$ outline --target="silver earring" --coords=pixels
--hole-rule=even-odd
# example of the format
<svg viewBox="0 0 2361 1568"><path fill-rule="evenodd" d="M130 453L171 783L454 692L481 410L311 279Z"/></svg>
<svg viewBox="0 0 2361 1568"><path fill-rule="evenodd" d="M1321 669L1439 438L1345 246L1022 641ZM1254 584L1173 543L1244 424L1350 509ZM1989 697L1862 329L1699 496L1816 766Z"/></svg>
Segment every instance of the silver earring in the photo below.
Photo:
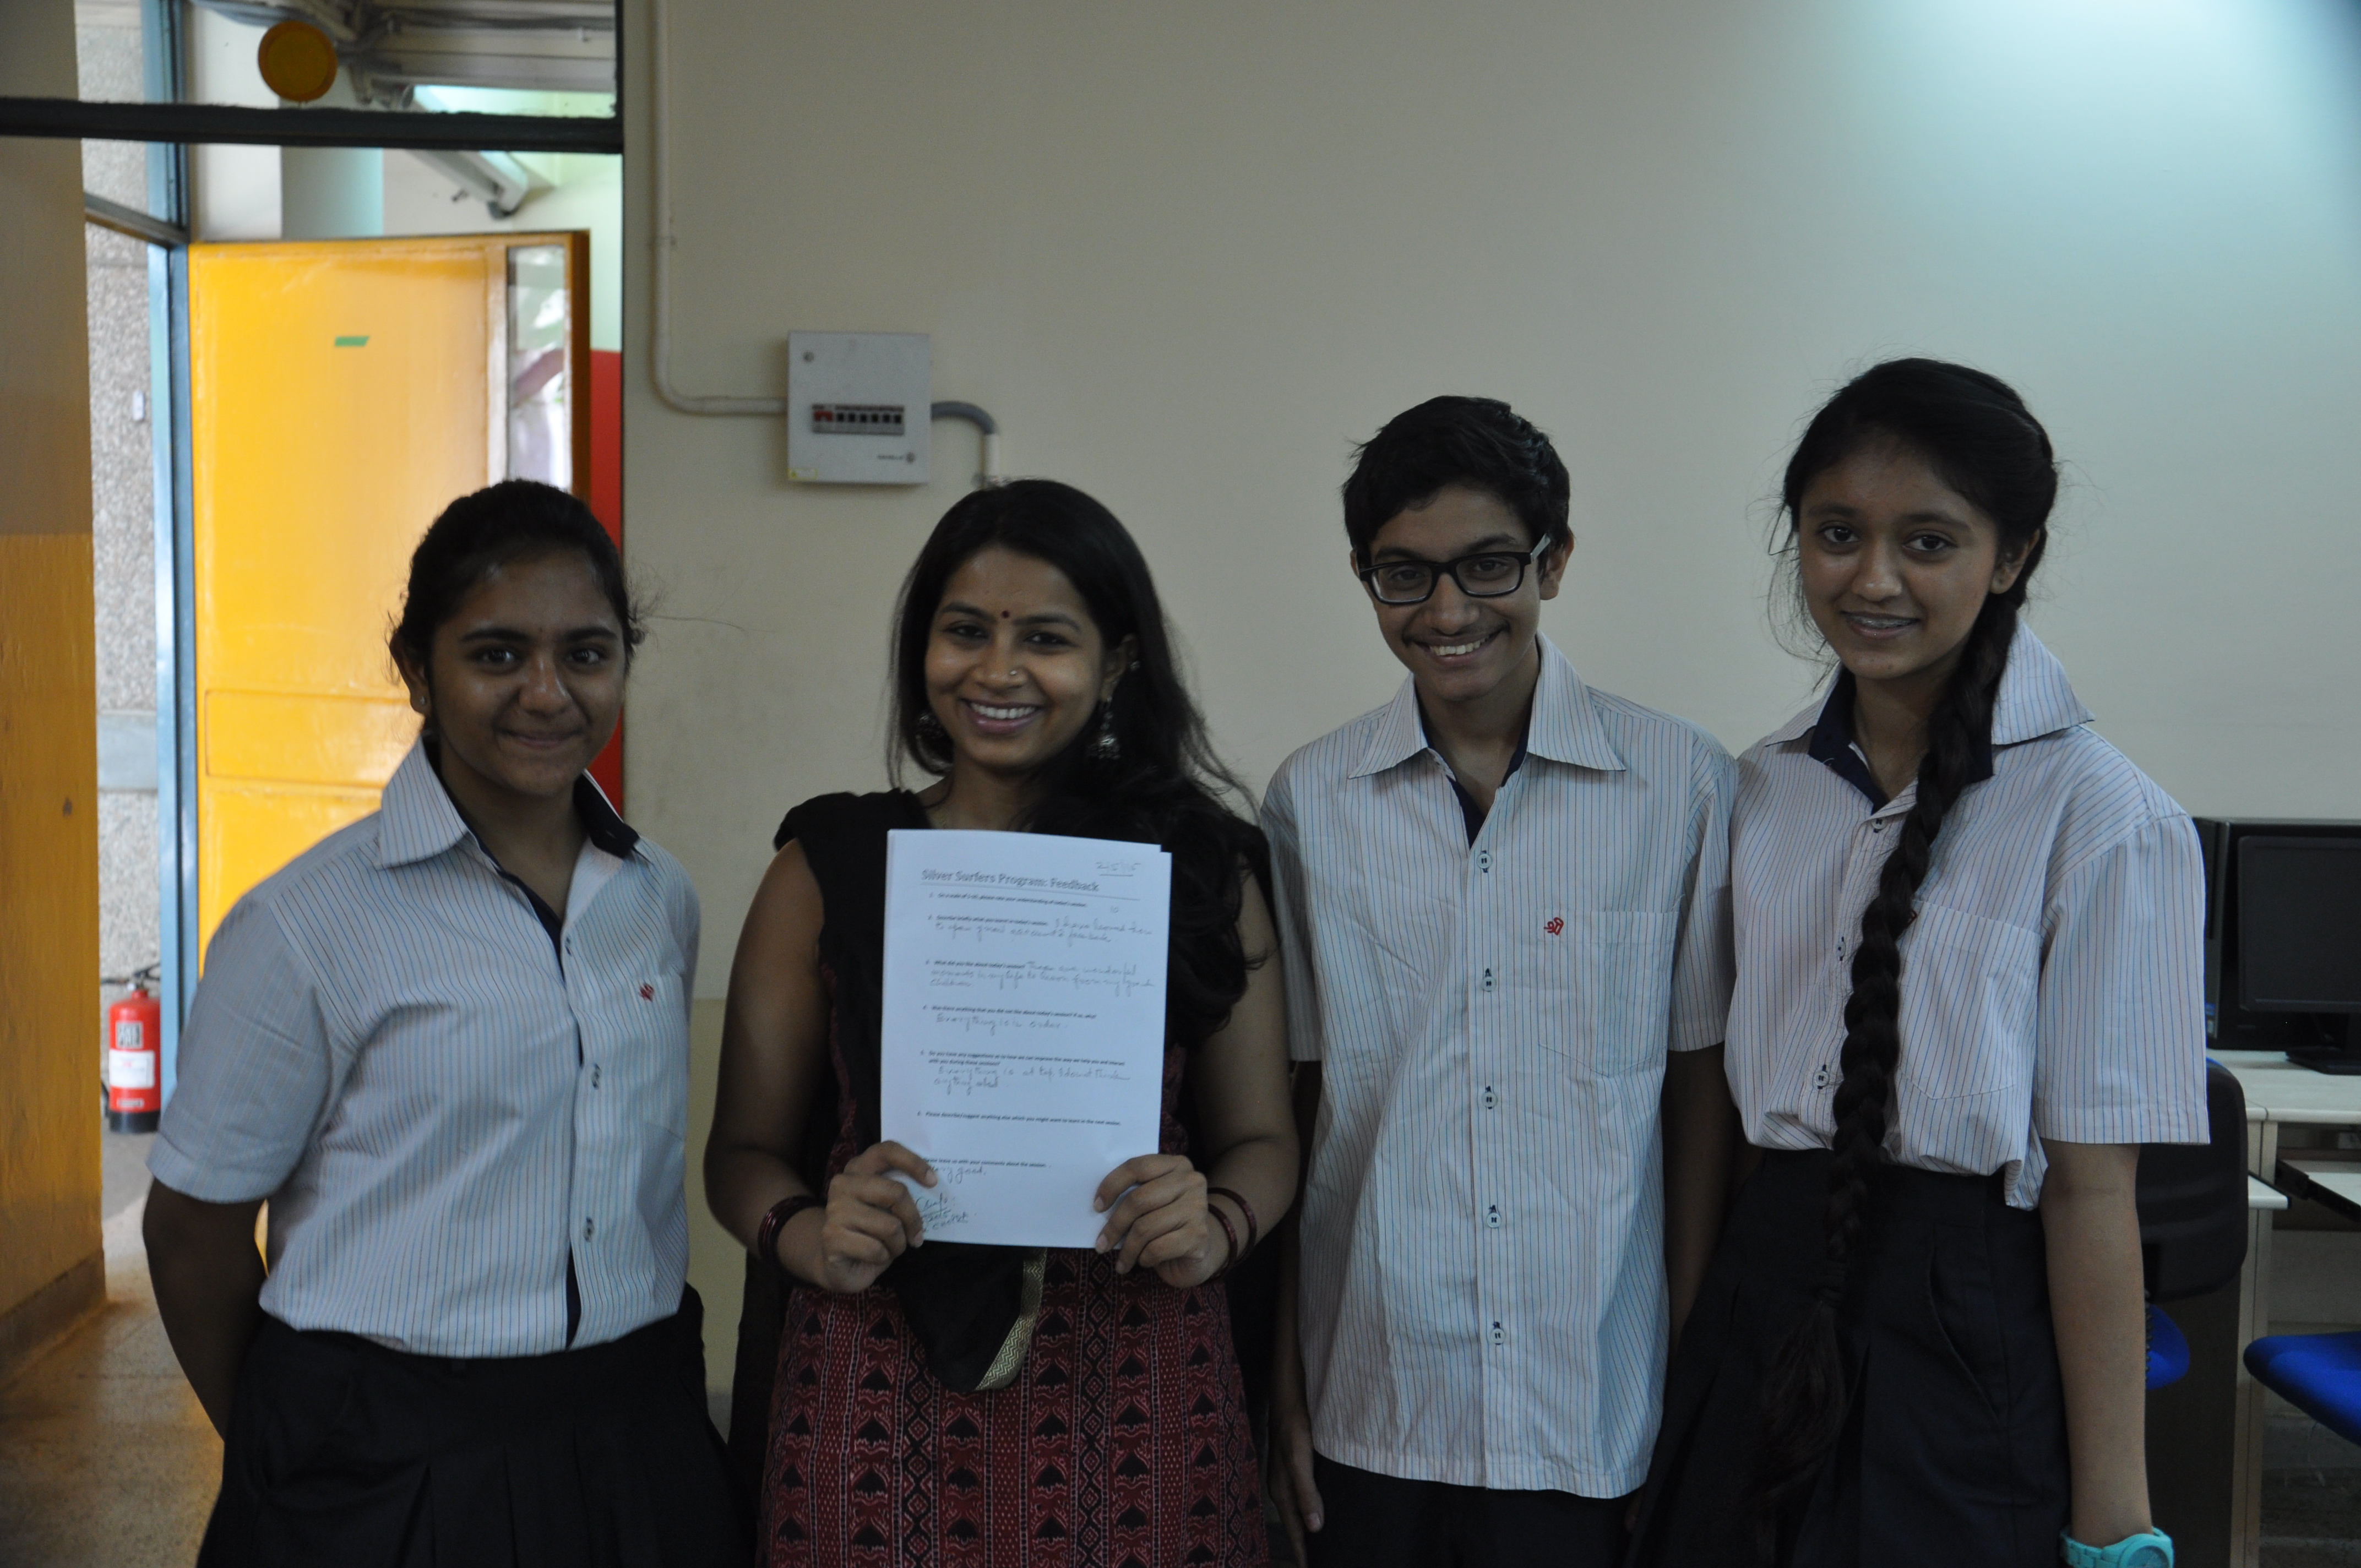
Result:
<svg viewBox="0 0 2361 1568"><path fill-rule="evenodd" d="M938 717L929 709L921 711L914 720L914 728L921 736L930 740L943 736L945 731Z"/></svg>
<svg viewBox="0 0 2361 1568"><path fill-rule="evenodd" d="M1100 721L1095 738L1092 743L1093 753L1101 761L1113 762L1120 757L1120 747L1113 721L1111 700L1102 705Z"/></svg>

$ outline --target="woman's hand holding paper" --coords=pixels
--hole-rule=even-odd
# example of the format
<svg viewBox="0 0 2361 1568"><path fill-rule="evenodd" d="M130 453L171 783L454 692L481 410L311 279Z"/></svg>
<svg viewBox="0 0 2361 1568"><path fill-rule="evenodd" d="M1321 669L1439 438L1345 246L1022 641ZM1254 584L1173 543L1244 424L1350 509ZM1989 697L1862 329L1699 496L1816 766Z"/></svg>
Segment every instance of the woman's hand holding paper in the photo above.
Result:
<svg viewBox="0 0 2361 1568"><path fill-rule="evenodd" d="M1115 1168L1101 1184L1093 1206L1101 1211L1114 1208L1096 1243L1097 1251L1116 1253L1116 1272L1123 1275L1136 1266L1151 1267L1167 1285L1183 1288L1205 1282L1227 1263L1227 1244L1208 1214L1207 1179L1183 1155L1141 1155Z"/></svg>
<svg viewBox="0 0 2361 1568"><path fill-rule="evenodd" d="M923 1244L923 1223L909 1190L887 1173L899 1170L926 1187L935 1186L937 1177L924 1159L896 1141L875 1144L854 1157L830 1183L812 1268L796 1270L826 1289L851 1294L867 1289L906 1248Z"/></svg>

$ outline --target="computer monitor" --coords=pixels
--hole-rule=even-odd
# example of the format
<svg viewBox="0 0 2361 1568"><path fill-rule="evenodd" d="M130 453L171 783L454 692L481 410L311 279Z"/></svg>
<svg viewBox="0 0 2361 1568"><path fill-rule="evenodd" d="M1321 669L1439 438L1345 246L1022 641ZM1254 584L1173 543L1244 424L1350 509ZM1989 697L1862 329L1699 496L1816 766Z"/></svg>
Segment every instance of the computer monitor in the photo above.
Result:
<svg viewBox="0 0 2361 1568"><path fill-rule="evenodd" d="M2283 1050L2295 1061L2326 1071L2361 1075L2361 823L2202 820L2198 825L2208 869L2206 996L2217 1049Z"/></svg>

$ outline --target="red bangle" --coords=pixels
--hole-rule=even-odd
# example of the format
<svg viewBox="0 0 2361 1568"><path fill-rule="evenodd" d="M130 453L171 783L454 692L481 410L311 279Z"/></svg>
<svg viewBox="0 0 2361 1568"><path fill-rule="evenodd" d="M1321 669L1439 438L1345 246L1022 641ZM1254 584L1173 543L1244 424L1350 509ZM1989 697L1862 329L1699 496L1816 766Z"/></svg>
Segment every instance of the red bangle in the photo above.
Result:
<svg viewBox="0 0 2361 1568"><path fill-rule="evenodd" d="M823 1201L810 1193L798 1193L783 1199L767 1210L760 1222L753 1249L755 1255L785 1272L785 1266L776 1253L777 1239L786 1223L807 1210L825 1207Z"/></svg>
<svg viewBox="0 0 2361 1568"><path fill-rule="evenodd" d="M1207 1277L1206 1284L1220 1278L1235 1265L1241 1255L1236 1233L1230 1219L1217 1207L1208 1201L1208 1212L1220 1225L1227 1240L1228 1251L1223 1265Z"/></svg>
<svg viewBox="0 0 2361 1568"><path fill-rule="evenodd" d="M1208 1189L1208 1198L1218 1195L1228 1199L1237 1206L1248 1227L1246 1244L1239 1255L1251 1251L1257 1243L1259 1232L1258 1222L1254 1210L1242 1194L1227 1187L1214 1186Z"/></svg>

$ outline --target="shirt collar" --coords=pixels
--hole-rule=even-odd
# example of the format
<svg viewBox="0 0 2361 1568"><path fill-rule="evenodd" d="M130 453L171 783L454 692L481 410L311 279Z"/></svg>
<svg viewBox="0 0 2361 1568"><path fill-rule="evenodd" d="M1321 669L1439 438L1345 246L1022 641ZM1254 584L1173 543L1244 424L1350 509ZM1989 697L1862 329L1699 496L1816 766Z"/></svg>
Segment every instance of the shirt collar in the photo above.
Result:
<svg viewBox="0 0 2361 1568"><path fill-rule="evenodd" d="M428 859L451 848L470 833L436 773L426 739L422 736L399 765L382 794L379 859L380 866L390 868ZM587 773L576 780L573 803L593 846L620 859L631 856L640 836L624 823L595 782Z"/></svg>
<svg viewBox="0 0 2361 1568"><path fill-rule="evenodd" d="M1980 782L1993 775L1993 750L2037 739L2091 721L2093 716L2074 694L2061 664L2028 628L2018 624L1995 702L1990 743L1984 747L1971 782ZM1853 683L1850 672L1840 670L1823 701L1800 712L1766 740L1769 744L1787 744L1810 736L1809 755L1849 777L1845 762L1855 761L1851 718Z"/></svg>
<svg viewBox="0 0 2361 1568"><path fill-rule="evenodd" d="M1607 771L1623 771L1625 764L1613 748L1590 693L1568 661L1546 637L1536 634L1542 661L1523 747L1528 753L1557 762ZM1413 677L1405 681L1381 717L1362 758L1349 776L1359 778L1383 772L1429 750Z"/></svg>

